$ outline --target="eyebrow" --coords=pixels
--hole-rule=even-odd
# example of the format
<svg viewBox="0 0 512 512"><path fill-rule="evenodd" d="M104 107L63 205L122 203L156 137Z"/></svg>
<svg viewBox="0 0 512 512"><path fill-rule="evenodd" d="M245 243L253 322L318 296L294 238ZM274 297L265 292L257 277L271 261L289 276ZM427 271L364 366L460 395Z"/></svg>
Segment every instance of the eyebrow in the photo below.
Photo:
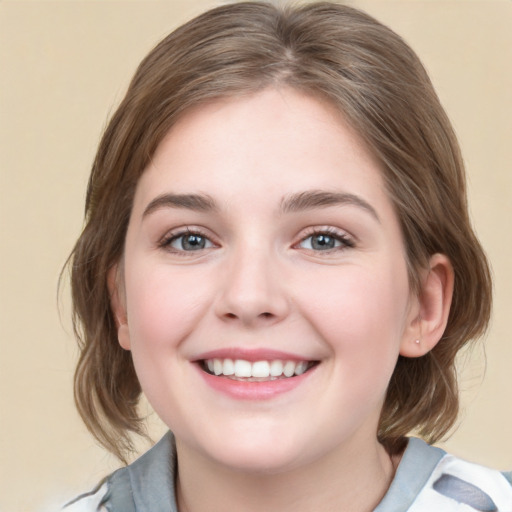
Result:
<svg viewBox="0 0 512 512"><path fill-rule="evenodd" d="M366 201L360 197L354 194L319 190L313 190L296 193L284 198L281 202L280 209L282 213L290 213L333 206L344 205L350 205L359 207L369 213L380 223L380 219L375 209ZM218 208L213 198L205 194L179 194L167 193L158 196L150 202L143 212L143 218L157 210L165 208L172 208L187 209L200 212L209 212L218 211Z"/></svg>
<svg viewBox="0 0 512 512"><path fill-rule="evenodd" d="M145 209L142 216L143 218L157 210L164 208L176 208L187 209L200 212L209 212L217 210L217 207L213 199L209 196L205 194L176 194L168 193L158 196L152 200Z"/></svg>
<svg viewBox="0 0 512 512"><path fill-rule="evenodd" d="M370 214L380 223L380 219L375 209L366 201L362 198L354 194L319 190L311 190L294 194L283 199L281 203L281 212L288 213L340 205L350 205L358 207L364 210Z"/></svg>

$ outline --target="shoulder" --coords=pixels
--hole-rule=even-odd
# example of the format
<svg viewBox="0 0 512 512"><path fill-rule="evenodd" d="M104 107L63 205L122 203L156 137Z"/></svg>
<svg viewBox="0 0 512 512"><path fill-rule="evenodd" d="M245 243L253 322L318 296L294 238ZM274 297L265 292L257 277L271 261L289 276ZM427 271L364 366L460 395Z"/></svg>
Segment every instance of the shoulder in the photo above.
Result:
<svg viewBox="0 0 512 512"><path fill-rule="evenodd" d="M108 492L108 484L105 482L92 491L79 496L64 506L63 512L106 512L107 510L103 504L105 497Z"/></svg>
<svg viewBox="0 0 512 512"><path fill-rule="evenodd" d="M397 501L389 501L388 505L393 507L376 508L376 512L398 511L421 512L430 512L434 510L441 512L476 512L512 512L512 487L510 475L463 460L429 445L418 439L411 439L405 452L389 492L390 498ZM387 494L382 503L386 504ZM407 496L407 501L403 501L403 496ZM396 506L400 500L400 506Z"/></svg>
<svg viewBox="0 0 512 512"><path fill-rule="evenodd" d="M176 461L174 437L169 431L156 445L130 465L116 471L109 476L95 489L91 492L80 496L64 507L63 512L127 512L139 510L150 510L154 512L175 512L174 479Z"/></svg>
<svg viewBox="0 0 512 512"><path fill-rule="evenodd" d="M427 503L431 506L437 502L442 503L447 502L468 506L467 510L476 510L486 512L512 512L512 485L505 475L499 471L463 460L447 453L438 464L422 494L418 498L418 503Z"/></svg>

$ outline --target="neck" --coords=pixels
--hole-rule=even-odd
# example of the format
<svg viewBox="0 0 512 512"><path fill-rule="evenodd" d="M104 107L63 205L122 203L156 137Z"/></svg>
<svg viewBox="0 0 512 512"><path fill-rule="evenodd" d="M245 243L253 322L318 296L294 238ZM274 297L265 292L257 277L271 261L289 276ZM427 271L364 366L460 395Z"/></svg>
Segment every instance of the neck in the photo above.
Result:
<svg viewBox="0 0 512 512"><path fill-rule="evenodd" d="M228 510L242 510L249 512L265 510L269 512L305 512L350 510L356 512L370 512L378 505L391 483L395 469L393 462L382 446L376 442L359 450L354 447L341 447L318 460L291 470L270 473L241 471L218 464L197 454L178 444L179 475L176 483L179 512L224 512Z"/></svg>

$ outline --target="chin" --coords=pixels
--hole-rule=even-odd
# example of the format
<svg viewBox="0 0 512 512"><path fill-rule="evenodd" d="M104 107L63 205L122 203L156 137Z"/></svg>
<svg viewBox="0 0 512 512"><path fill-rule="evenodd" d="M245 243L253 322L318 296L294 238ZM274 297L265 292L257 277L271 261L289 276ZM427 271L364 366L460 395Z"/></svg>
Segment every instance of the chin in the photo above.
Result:
<svg viewBox="0 0 512 512"><path fill-rule="evenodd" d="M241 473L256 475L264 475L281 474L292 470L298 466L300 466L300 462L295 455L275 453L275 450L269 452L265 452L252 450L248 450L243 453L234 454L217 461L224 465L227 469Z"/></svg>
<svg viewBox="0 0 512 512"><path fill-rule="evenodd" d="M249 436L238 436L232 435L226 438L231 442L217 443L209 447L203 447L209 458L216 463L238 472L257 474L279 474L290 470L304 463L305 450L301 448L301 442L294 440L294 435L282 436L262 436L260 431L257 435Z"/></svg>

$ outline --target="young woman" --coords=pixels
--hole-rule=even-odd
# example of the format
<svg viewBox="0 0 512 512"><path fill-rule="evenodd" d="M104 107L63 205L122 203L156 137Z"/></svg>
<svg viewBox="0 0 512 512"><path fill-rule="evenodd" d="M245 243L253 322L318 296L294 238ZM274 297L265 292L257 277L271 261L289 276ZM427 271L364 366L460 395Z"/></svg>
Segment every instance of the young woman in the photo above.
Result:
<svg viewBox="0 0 512 512"><path fill-rule="evenodd" d="M85 227L72 254L72 282L76 324L82 351L76 374L76 399L80 413L97 440L122 459L131 446L129 434L145 432L136 408L142 390L171 432L138 461L108 477L95 491L72 502L67 510L216 512L233 509L246 511L399 511L512 510L511 476L465 462L429 445L447 433L457 417L458 401L454 360L458 350L485 331L491 308L491 282L487 262L468 219L463 163L452 129L418 57L396 34L359 10L326 2L284 9L265 3L239 3L213 9L171 33L144 59L101 141L89 183ZM412 431L425 440L407 438Z"/></svg>

